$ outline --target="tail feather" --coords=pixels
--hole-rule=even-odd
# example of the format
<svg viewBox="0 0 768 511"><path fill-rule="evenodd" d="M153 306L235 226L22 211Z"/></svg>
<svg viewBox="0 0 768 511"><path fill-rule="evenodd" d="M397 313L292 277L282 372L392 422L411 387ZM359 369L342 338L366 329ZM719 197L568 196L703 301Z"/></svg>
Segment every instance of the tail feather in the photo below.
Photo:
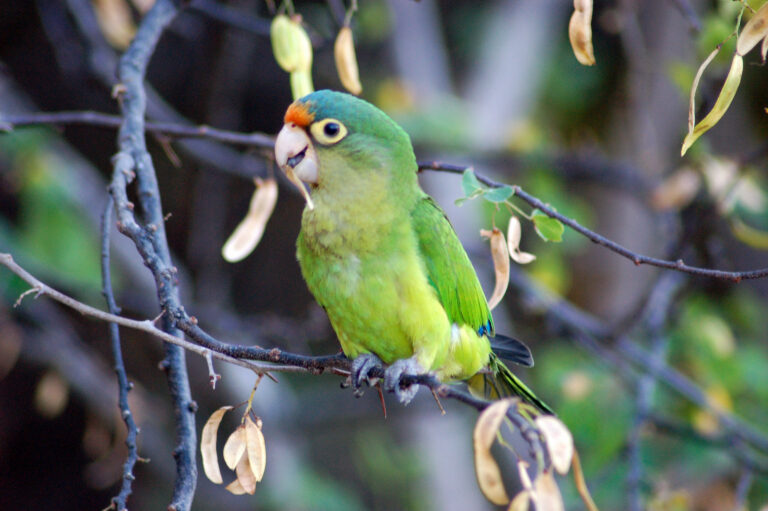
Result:
<svg viewBox="0 0 768 511"><path fill-rule="evenodd" d="M534 394L500 359L495 353L491 353L489 367L490 371L477 374L468 381L469 387L472 393L488 399L501 399L507 397L519 397L525 402L534 406L546 414L556 415L554 411Z"/></svg>

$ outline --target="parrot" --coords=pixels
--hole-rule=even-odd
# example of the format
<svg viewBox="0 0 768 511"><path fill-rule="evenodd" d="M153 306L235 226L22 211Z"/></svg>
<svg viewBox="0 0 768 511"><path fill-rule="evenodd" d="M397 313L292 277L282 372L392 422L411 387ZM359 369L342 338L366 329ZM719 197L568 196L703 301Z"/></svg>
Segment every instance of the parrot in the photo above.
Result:
<svg viewBox="0 0 768 511"><path fill-rule="evenodd" d="M345 93L319 89L293 102L285 112L284 123L275 140L275 162L302 191L306 200L297 241L297 259L307 287L326 312L346 357L351 360L350 382L359 391L362 383L375 384L370 374L374 367L384 370L384 388L405 405L415 396L418 385L404 386L400 381L403 375L433 374L442 382L467 381L473 394L493 398L515 395L545 413L554 413L501 361L501 357L524 366L534 365L529 348L519 340L495 334L494 323L483 291L473 267L445 213L431 197L422 190L418 181L418 166L409 135L383 111L364 100Z"/></svg>

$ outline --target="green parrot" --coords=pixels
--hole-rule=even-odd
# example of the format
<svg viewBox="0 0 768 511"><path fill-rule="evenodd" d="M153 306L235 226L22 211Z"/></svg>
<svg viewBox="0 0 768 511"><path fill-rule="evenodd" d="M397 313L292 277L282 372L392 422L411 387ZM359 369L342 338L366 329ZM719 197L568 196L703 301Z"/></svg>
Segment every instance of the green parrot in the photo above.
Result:
<svg viewBox="0 0 768 511"><path fill-rule="evenodd" d="M441 381L467 380L474 393L490 397L516 395L547 413L552 413L502 362L499 356L526 366L534 365L529 349L518 340L496 335L486 298L469 259L445 215L436 202L421 189L417 179L417 165L409 135L388 116L370 103L345 93L322 90L311 93L290 105L275 144L276 162L303 192L307 201L297 242L297 258L309 289L327 313L345 355L352 360L351 384L359 391L363 382L371 384L370 369L387 364L383 386L405 404L411 400L419 387L400 385L401 375L434 372ZM303 182L310 186L311 195L305 190Z"/></svg>

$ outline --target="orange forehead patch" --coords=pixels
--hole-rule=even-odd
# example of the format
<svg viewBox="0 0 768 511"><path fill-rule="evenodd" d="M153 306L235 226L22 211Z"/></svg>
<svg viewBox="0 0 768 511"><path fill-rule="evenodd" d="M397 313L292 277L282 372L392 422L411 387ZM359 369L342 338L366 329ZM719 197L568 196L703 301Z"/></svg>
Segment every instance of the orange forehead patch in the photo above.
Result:
<svg viewBox="0 0 768 511"><path fill-rule="evenodd" d="M307 105L303 103L294 102L289 106L284 118L284 123L294 123L303 128L308 127L314 119L314 113L310 112Z"/></svg>

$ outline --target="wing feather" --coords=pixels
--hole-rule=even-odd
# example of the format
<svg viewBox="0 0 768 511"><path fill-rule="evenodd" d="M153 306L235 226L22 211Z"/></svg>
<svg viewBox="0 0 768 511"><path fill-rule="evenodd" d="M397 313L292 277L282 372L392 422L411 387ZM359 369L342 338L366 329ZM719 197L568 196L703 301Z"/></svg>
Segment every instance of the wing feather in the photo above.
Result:
<svg viewBox="0 0 768 511"><path fill-rule="evenodd" d="M431 197L425 196L418 201L411 214L414 228L417 235L420 252L425 264L430 283L436 291L450 321L460 325L469 325L480 334L494 335L493 322L485 296L474 269L453 228L444 213Z"/></svg>

